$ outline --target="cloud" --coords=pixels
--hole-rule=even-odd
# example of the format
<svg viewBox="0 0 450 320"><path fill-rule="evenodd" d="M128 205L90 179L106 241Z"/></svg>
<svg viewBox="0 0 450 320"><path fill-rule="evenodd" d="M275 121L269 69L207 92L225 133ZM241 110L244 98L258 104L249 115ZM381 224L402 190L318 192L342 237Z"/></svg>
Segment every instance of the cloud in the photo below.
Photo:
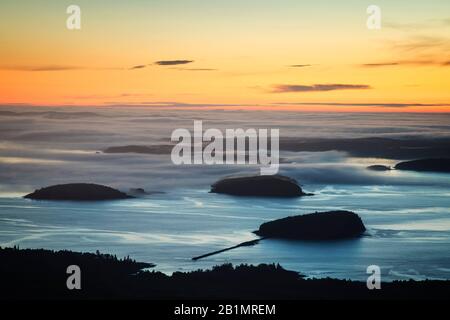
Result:
<svg viewBox="0 0 450 320"><path fill-rule="evenodd" d="M128 145L135 144L156 145L168 140L173 128L192 128L192 119L204 119L206 128L215 127L220 129L240 127L244 128L273 126L280 129L282 136L290 137L290 143L297 143L309 137L321 137L323 142L331 137L357 138L377 136L392 137L423 136L432 137L448 136L448 128L442 115L390 114L375 113L371 114L349 113L330 114L284 113L273 110L269 112L225 111L214 112L194 110L124 110L120 108L98 108L93 110L100 116L91 119L87 113L82 122L77 118L62 120L43 118L41 114L28 117L0 117L0 131L2 139L0 146L1 157L8 159L0 165L0 190L27 192L46 185L71 182L92 182L104 184L126 190L130 187L142 187L148 190L158 190L173 193L175 188L187 189L197 187L207 191L209 185L224 175L242 173L255 173L260 168L244 166L174 166L167 155L117 154L104 154L95 152L112 145ZM315 152L281 152L281 156L294 163L281 165L281 173L297 178L309 192L313 183L335 184L355 183L381 185L405 185L409 184L432 185L441 184L448 188L449 180L432 176L402 175L373 173L360 166L347 162L344 154L335 151ZM43 110L48 111L66 112L69 119L73 116L74 109L56 107ZM9 110L19 112L38 111L34 108L21 108ZM411 148L406 152L425 152L430 149ZM387 153L390 148L384 141L379 143ZM441 145L444 152L448 150L448 143ZM433 145L440 147L436 139ZM353 142L346 145L355 147Z"/></svg>
<svg viewBox="0 0 450 320"><path fill-rule="evenodd" d="M105 105L112 107L144 107L165 108L188 108L211 107L240 107L259 106L258 104L246 105L247 104L219 103L189 103L173 101L140 101L136 102L129 102L125 103L121 102L110 102Z"/></svg>
<svg viewBox="0 0 450 320"><path fill-rule="evenodd" d="M44 65L42 66L2 66L1 69L5 70L26 71L38 72L47 71L57 71L76 70L80 70L85 68L77 66L59 65Z"/></svg>
<svg viewBox="0 0 450 320"><path fill-rule="evenodd" d="M141 97L146 97L153 96L153 94L149 93L123 93L119 94L106 95L98 94L77 95L66 96L65 98L74 99L113 99L120 98Z"/></svg>
<svg viewBox="0 0 450 320"><path fill-rule="evenodd" d="M84 70L97 70L101 71L108 70L123 70L123 68L113 67L90 67L82 66L60 65L38 65L34 66L30 65L20 65L18 66L0 66L1 71L2 70L24 71L31 72L48 72L61 71Z"/></svg>
<svg viewBox="0 0 450 320"><path fill-rule="evenodd" d="M288 67L297 68L301 68L313 66L310 64L297 64L295 65L291 65Z"/></svg>
<svg viewBox="0 0 450 320"><path fill-rule="evenodd" d="M130 70L141 69L146 67L146 65L138 65L131 67Z"/></svg>
<svg viewBox="0 0 450 320"><path fill-rule="evenodd" d="M419 107L445 107L450 106L450 103L349 103L327 102L281 102L279 103L274 103L274 105L281 105L304 106L344 106L352 107L356 106L359 107L377 107L396 108Z"/></svg>
<svg viewBox="0 0 450 320"><path fill-rule="evenodd" d="M265 105L255 103L253 104L227 103L189 103L174 101L121 101L105 101L96 104L84 105L82 106L88 106L94 108L99 108L110 107L114 108L137 107L169 108L194 108L211 107L215 108L219 107L223 108L232 107L240 107L244 108L251 107L264 107ZM0 101L0 108L6 107L6 108L23 107L40 107L53 108L56 106L27 103L8 103ZM114 97L119 98L130 96L130 97L147 96L152 96L152 94L120 94L122 95L110 96L98 96L94 95L78 96L72 96L73 99L82 99ZM81 106L78 104L62 104L57 106L60 108L71 108ZM0 116L5 114L0 110ZM0 133L2 128L0 127Z"/></svg>
<svg viewBox="0 0 450 320"><path fill-rule="evenodd" d="M119 102L112 102L107 106L115 107L113 106L128 107L151 107L162 108L167 107L178 108L221 107L263 107L286 106L326 106L349 107L369 107L392 108L424 107L450 107L450 103L419 103L415 102L407 103L395 103L391 102L375 103L356 103L348 102L350 103L332 102L277 102L270 104L235 104L231 103L227 104L223 103L190 103L171 101L148 102L142 101L140 102L123 104Z"/></svg>
<svg viewBox="0 0 450 320"><path fill-rule="evenodd" d="M160 61L156 61L154 64L162 66L163 66L182 65L191 63L195 62L192 60L162 60Z"/></svg>
<svg viewBox="0 0 450 320"><path fill-rule="evenodd" d="M380 63L370 63L360 65L363 67L379 67L394 66L399 65L399 62L382 62Z"/></svg>
<svg viewBox="0 0 450 320"><path fill-rule="evenodd" d="M297 92L321 92L325 91L346 90L354 90L367 89L371 89L371 86L367 85L357 84L325 84L303 85L289 85L283 84L281 85L275 85L272 92L276 93Z"/></svg>
<svg viewBox="0 0 450 320"><path fill-rule="evenodd" d="M153 64L141 64L125 68L111 67L102 68L98 68L82 66L60 65L35 65L37 66L30 65L8 66L0 66L0 70L26 71L31 72L60 71L81 70L134 70L147 68ZM189 64L194 62L194 60L162 60L160 61L156 61L153 65L166 66L171 66L184 65ZM211 68L176 68L176 70L185 71L217 71L217 69Z"/></svg>
<svg viewBox="0 0 450 320"><path fill-rule="evenodd" d="M359 65L362 67L375 68L380 67L401 66L447 66L449 65L449 61L443 61L445 62L440 61L430 60L401 60L397 61L391 61L374 63L370 63Z"/></svg>
<svg viewBox="0 0 450 320"><path fill-rule="evenodd" d="M36 65L0 66L0 69L5 70L37 72L59 71L82 70L132 70L143 69L150 65L148 64L141 64L129 67L123 68L112 67L100 68L82 66L62 65ZM164 60L160 61L157 61L153 64L163 66L172 66L189 64L195 62L192 60ZM214 71L217 69L203 68L197 68L187 69L189 68L181 69L178 70L197 71Z"/></svg>
<svg viewBox="0 0 450 320"><path fill-rule="evenodd" d="M0 110L0 118L5 116L10 117L31 117L40 116L44 117L48 119L56 119L63 120L68 119L91 118L101 116L97 113L93 112L86 112L80 111L82 112L48 111L30 111L20 112L5 110Z"/></svg>
<svg viewBox="0 0 450 320"><path fill-rule="evenodd" d="M441 50L447 52L450 48L450 39L445 37L435 36L414 36L407 40L402 42L396 42L392 44L392 47L397 50L408 52L414 52L430 50Z"/></svg>

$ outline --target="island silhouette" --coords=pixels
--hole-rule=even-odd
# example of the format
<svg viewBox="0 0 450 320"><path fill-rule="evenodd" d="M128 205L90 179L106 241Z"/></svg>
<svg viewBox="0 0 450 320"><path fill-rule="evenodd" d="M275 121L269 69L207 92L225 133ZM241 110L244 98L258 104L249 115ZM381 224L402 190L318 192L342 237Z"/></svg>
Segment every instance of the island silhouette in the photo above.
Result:
<svg viewBox="0 0 450 320"><path fill-rule="evenodd" d="M256 175L254 176L233 176L224 178L218 181L211 186L211 193L219 193L238 196L255 196L278 197L298 197L308 195L304 192L295 179L280 175Z"/></svg>
<svg viewBox="0 0 450 320"><path fill-rule="evenodd" d="M24 196L24 198L36 200L60 200L83 201L115 200L133 198L132 196L107 186L89 183L72 183L68 184L55 185L39 189L31 193Z"/></svg>

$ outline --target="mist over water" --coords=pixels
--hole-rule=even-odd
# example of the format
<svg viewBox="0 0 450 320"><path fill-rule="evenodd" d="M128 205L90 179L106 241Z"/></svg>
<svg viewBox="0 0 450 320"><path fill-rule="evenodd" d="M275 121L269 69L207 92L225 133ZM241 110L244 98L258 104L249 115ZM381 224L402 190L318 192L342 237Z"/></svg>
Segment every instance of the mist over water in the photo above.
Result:
<svg viewBox="0 0 450 320"><path fill-rule="evenodd" d="M446 114L342 114L262 111L186 110L135 108L50 108L0 107L0 246L12 246L89 251L98 250L157 264L156 269L168 272L210 267L224 262L241 263L279 263L286 268L299 271L309 276L366 279L366 266L374 264L381 265L383 280L437 278L450 279L450 178L446 174L391 171L375 172L364 169L368 164L394 165L398 160L355 157L338 150L319 152L298 152L281 150L280 173L297 179L306 192L313 192L315 196L296 199L271 199L239 198L208 193L210 185L225 175L259 172L259 166L208 166L204 165L176 166L171 163L170 154L107 154L100 151L112 146L168 144L173 129L186 128L193 131L193 120L203 120L203 128L279 128L281 137L299 139L322 138L358 138L377 137L403 139L435 139L450 138L450 117ZM350 210L360 214L368 230L367 235L358 240L319 243L266 240L255 246L241 248L194 262L192 257L257 237L252 233L262 222L291 215L336 209ZM43 186L72 182L90 182L108 185L123 190L141 187L148 191L162 192L138 199L92 203L33 201L22 199L23 195Z"/></svg>

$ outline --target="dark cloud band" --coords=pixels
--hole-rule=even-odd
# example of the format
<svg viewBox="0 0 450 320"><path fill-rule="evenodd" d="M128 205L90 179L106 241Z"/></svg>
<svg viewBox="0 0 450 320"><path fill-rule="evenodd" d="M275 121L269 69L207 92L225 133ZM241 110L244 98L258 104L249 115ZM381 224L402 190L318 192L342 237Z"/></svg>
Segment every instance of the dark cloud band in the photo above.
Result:
<svg viewBox="0 0 450 320"><path fill-rule="evenodd" d="M156 61L155 63L156 65L165 66L182 65L192 63L195 61L191 60L162 60L160 61Z"/></svg>

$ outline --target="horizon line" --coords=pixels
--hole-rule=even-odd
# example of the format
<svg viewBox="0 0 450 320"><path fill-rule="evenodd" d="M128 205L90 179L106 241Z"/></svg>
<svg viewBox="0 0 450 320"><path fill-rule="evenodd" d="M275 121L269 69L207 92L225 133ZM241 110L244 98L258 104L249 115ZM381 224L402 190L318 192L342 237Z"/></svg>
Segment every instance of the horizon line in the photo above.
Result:
<svg viewBox="0 0 450 320"><path fill-rule="evenodd" d="M154 101L156 102L136 103L122 103L84 104L52 104L30 103L4 103L0 102L0 108L15 108L19 107L42 108L149 108L158 109L187 110L196 110L200 109L207 110L218 110L261 111L280 111L313 112L323 113L324 112L349 113L440 113L445 114L450 113L450 103L379 103L357 102L296 102L260 103L250 104L246 103L242 104L232 103L188 103L172 101ZM299 108L308 106L335 107L333 110L327 109L307 110ZM415 107L425 107L444 108L448 107L448 110L410 110ZM346 110L342 108L354 108L361 107L372 108L369 110Z"/></svg>

